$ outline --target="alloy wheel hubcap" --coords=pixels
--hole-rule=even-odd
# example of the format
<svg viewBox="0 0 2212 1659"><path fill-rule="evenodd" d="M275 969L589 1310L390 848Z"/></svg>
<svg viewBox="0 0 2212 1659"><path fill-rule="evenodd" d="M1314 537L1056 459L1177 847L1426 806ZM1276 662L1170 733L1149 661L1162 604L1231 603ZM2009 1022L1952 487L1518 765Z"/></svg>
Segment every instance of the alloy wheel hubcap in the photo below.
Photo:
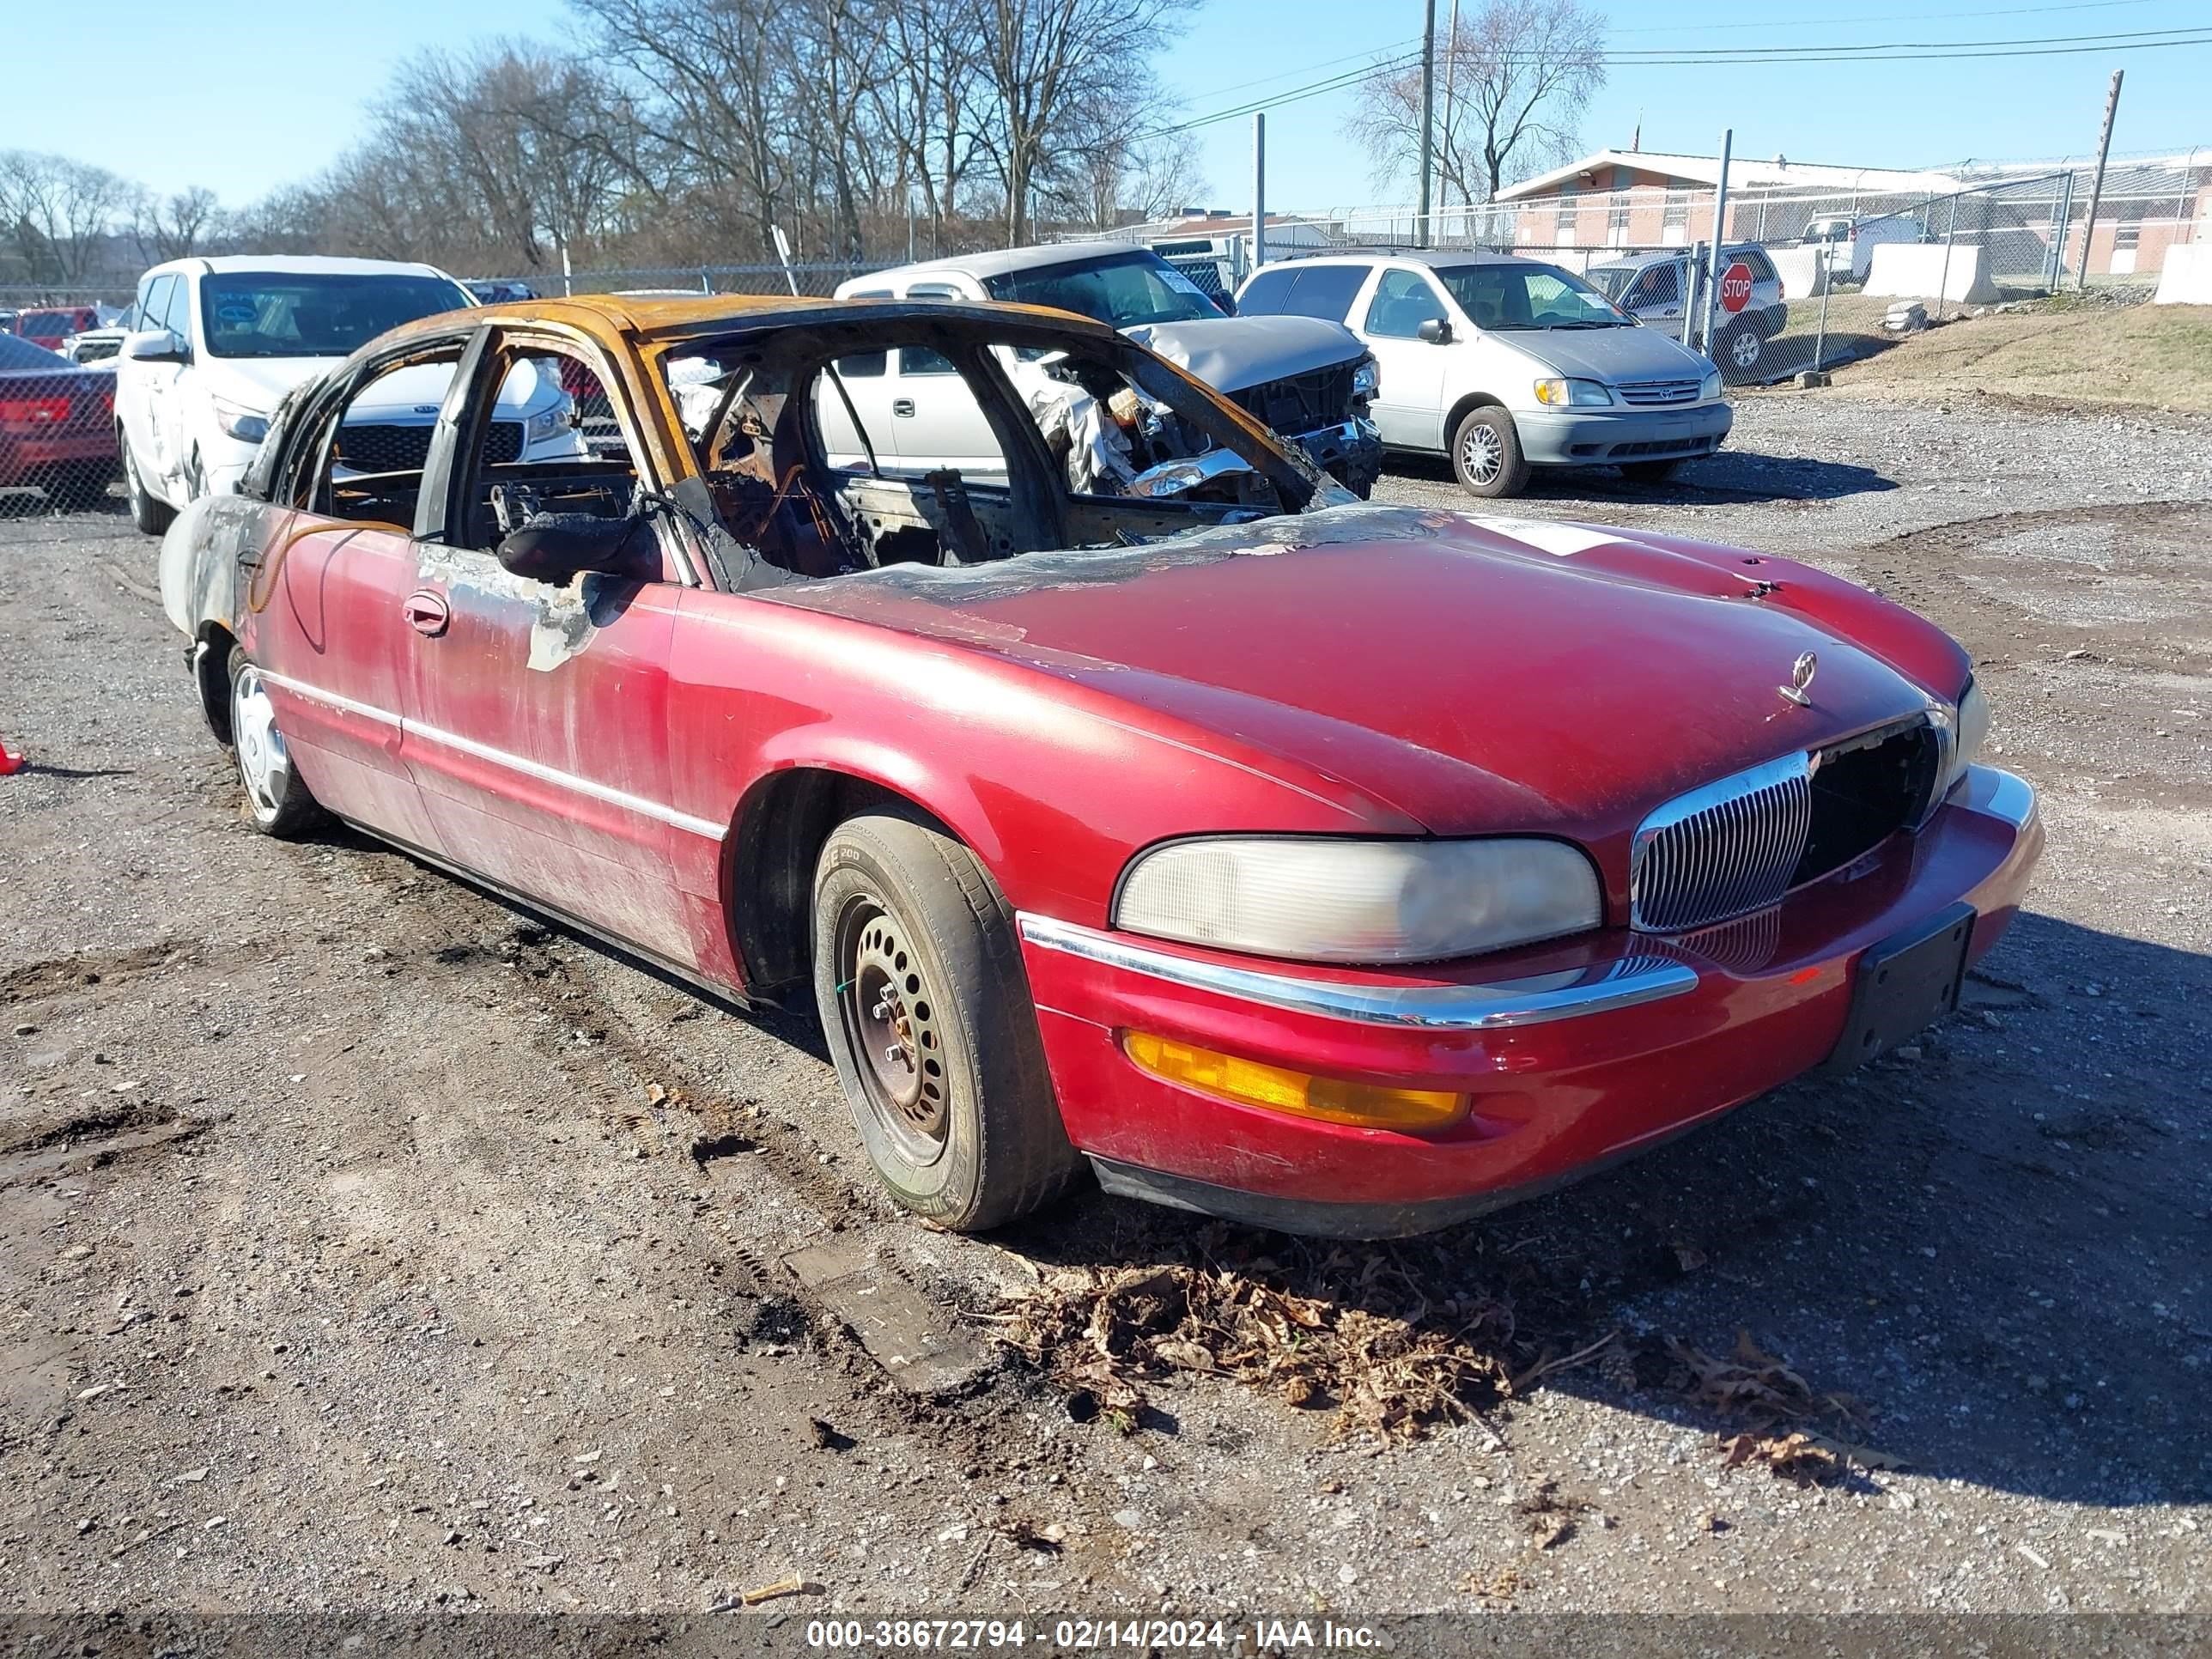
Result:
<svg viewBox="0 0 2212 1659"><path fill-rule="evenodd" d="M273 707L258 672L250 665L242 670L233 686L232 733L242 781L256 818L264 823L270 822L281 809L289 781L289 752L275 720Z"/></svg>
<svg viewBox="0 0 2212 1659"><path fill-rule="evenodd" d="M948 1133L943 1043L939 1027L939 1012L915 955L904 940L898 922L874 901L861 899L849 905L839 927L837 999L847 1036L859 1060L862 1090L876 1118L914 1162L926 1164L943 1154Z"/></svg>
<svg viewBox="0 0 2212 1659"><path fill-rule="evenodd" d="M1755 336L1742 334L1738 336L1732 347L1732 355L1736 366L1747 368L1756 363L1760 354L1760 345Z"/></svg>
<svg viewBox="0 0 2212 1659"><path fill-rule="evenodd" d="M1491 483L1498 475L1502 466L1503 446L1498 434L1490 426L1479 424L1470 428L1462 442L1462 459L1463 470L1470 479L1480 483Z"/></svg>

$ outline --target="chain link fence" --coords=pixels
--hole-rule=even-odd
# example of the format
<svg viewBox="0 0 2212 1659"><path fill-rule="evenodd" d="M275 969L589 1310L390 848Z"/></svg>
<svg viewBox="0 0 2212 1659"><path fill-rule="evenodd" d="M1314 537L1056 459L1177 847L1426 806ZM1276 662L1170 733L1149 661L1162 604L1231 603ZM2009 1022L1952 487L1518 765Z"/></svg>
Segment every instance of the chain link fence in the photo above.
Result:
<svg viewBox="0 0 2212 1659"><path fill-rule="evenodd" d="M0 517L51 513L125 513L131 510L115 406L118 352L133 322L134 290L106 287L67 290L42 286L0 291ZM769 264L616 269L465 279L479 298L489 301L587 295L661 296L791 294L828 298L846 280L885 267L882 264L811 263L788 267Z"/></svg>

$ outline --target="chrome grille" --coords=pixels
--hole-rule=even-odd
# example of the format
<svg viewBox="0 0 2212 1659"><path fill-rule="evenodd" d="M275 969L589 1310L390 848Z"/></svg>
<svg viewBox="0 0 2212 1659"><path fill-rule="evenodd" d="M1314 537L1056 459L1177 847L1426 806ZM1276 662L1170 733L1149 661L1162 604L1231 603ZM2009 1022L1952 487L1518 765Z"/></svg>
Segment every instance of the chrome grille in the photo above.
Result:
<svg viewBox="0 0 2212 1659"><path fill-rule="evenodd" d="M1807 846L1812 811L1811 758L1802 751L1749 769L1678 797L1648 816L1633 839L1631 868L1631 923L1640 930L1670 933L1712 925L1779 902Z"/></svg>
<svg viewBox="0 0 2212 1659"><path fill-rule="evenodd" d="M1642 406L1667 405L1696 402L1702 383L1696 380L1658 380L1622 384L1616 388L1622 400L1627 404Z"/></svg>

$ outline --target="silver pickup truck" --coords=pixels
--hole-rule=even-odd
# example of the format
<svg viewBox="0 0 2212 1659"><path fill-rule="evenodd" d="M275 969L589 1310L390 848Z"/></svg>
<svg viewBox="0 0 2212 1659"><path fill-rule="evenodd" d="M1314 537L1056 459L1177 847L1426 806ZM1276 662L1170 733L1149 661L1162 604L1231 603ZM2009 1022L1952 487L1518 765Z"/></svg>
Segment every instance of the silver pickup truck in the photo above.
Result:
<svg viewBox="0 0 2212 1659"><path fill-rule="evenodd" d="M848 279L835 297L993 301L1056 307L1105 322L1224 394L1278 434L1301 445L1317 464L1363 498L1370 494L1380 470L1382 447L1368 410L1376 386L1374 359L1358 338L1340 324L1304 317L1243 318L1227 315L1189 280L1149 250L1121 243L1073 243L954 256ZM988 471L995 446L964 383L935 353L905 347L883 361L839 364L851 411L874 437L886 434L902 461ZM1005 365L1018 388L1046 391L1046 370L1012 355ZM836 447L842 410L825 410L825 434Z"/></svg>

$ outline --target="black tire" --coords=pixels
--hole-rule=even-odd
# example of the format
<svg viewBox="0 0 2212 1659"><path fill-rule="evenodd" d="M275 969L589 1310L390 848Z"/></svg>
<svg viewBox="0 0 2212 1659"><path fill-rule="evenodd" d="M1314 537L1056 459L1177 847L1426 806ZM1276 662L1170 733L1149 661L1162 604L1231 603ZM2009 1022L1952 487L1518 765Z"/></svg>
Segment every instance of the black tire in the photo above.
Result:
<svg viewBox="0 0 2212 1659"><path fill-rule="evenodd" d="M145 489L127 438L121 444L126 496L134 523L141 532L152 536L164 533L175 519L175 510L153 495Z"/></svg>
<svg viewBox="0 0 2212 1659"><path fill-rule="evenodd" d="M1738 380L1754 374L1765 353L1765 341L1757 327L1747 322L1732 327L1719 336L1716 360L1728 380Z"/></svg>
<svg viewBox="0 0 2212 1659"><path fill-rule="evenodd" d="M233 646L228 662L231 745L240 772L244 815L260 832L282 839L301 839L323 825L328 817L292 763L258 670L240 646Z"/></svg>
<svg viewBox="0 0 2212 1659"><path fill-rule="evenodd" d="M966 847L914 810L892 807L847 820L832 833L818 860L814 886L814 976L824 1034L869 1159L901 1206L961 1231L988 1231L1033 1212L1060 1194L1079 1167L1054 1102L1009 906Z"/></svg>
<svg viewBox="0 0 2212 1659"><path fill-rule="evenodd" d="M1526 487L1530 473L1510 415L1502 408L1486 404L1470 410L1460 422L1452 434L1450 456L1455 474L1462 487L1478 497L1492 498L1519 495Z"/></svg>
<svg viewBox="0 0 2212 1659"><path fill-rule="evenodd" d="M1620 470L1624 478L1641 483L1662 483L1674 478L1681 465L1681 458L1632 462L1620 464Z"/></svg>

